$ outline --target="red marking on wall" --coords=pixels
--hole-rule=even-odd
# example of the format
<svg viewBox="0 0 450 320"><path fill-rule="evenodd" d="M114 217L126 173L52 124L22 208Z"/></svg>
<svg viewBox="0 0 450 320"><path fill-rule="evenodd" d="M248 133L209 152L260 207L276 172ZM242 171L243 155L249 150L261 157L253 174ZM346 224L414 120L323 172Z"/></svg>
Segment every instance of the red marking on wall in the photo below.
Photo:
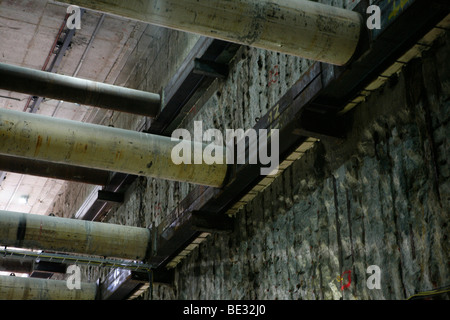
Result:
<svg viewBox="0 0 450 320"><path fill-rule="evenodd" d="M269 71L269 81L268 85L269 87L274 84L278 83L279 79L279 75L280 75L279 71L279 67L277 64L273 69Z"/></svg>
<svg viewBox="0 0 450 320"><path fill-rule="evenodd" d="M155 215L158 216L159 216L162 210L161 209L160 203L157 203L154 208L155 208Z"/></svg>
<svg viewBox="0 0 450 320"><path fill-rule="evenodd" d="M350 287L351 283L351 270L346 270L348 271L344 271L340 278L340 282L342 283L341 290L342 291L346 290L345 289ZM345 284L343 284L344 280L344 275L347 274L347 283Z"/></svg>
<svg viewBox="0 0 450 320"><path fill-rule="evenodd" d="M197 106L195 105L190 109L189 113L196 113L197 111Z"/></svg>

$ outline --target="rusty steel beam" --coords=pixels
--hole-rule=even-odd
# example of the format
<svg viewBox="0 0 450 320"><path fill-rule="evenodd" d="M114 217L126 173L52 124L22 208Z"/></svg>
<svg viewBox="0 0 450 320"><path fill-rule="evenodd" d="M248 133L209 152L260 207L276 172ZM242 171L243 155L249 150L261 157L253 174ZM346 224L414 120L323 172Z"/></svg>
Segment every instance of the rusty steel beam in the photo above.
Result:
<svg viewBox="0 0 450 320"><path fill-rule="evenodd" d="M103 186L107 184L110 178L110 172L106 171L74 166L30 159L10 156L8 155L0 155L0 171L43 177L48 178L75 182Z"/></svg>
<svg viewBox="0 0 450 320"><path fill-rule="evenodd" d="M32 259L24 259L9 257L0 256L0 271L5 272L10 272L15 273L13 272L22 273L28 273L28 274L32 272L34 268L34 260Z"/></svg>
<svg viewBox="0 0 450 320"><path fill-rule="evenodd" d="M39 278L47 277L47 278L51 276L55 273L66 273L67 265L62 263L53 262L45 261L40 261L32 257L21 257L23 258L8 256L0 255L0 271L4 272L29 274L30 277L41 277Z"/></svg>

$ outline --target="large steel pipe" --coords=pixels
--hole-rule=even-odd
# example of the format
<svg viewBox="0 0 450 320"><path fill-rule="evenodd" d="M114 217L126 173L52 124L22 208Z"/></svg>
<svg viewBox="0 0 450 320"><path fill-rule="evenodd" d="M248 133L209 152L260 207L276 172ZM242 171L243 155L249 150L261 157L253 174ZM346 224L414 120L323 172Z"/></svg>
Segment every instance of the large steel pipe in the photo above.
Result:
<svg viewBox="0 0 450 320"><path fill-rule="evenodd" d="M192 183L209 186L220 187L224 182L229 168L225 163L225 151L223 164L175 164L171 158L173 148L181 142L172 140L171 138L115 128L72 121L4 109L0 109L0 154L36 159L40 160L124 173ZM187 142L191 144L192 159L196 158L194 153L203 153L204 144L198 142Z"/></svg>
<svg viewBox="0 0 450 320"><path fill-rule="evenodd" d="M160 95L148 92L136 90L78 78L11 65L0 63L0 89L23 93L35 96L55 99L75 103L124 112L142 115L151 117L155 117L160 111L161 101Z"/></svg>
<svg viewBox="0 0 450 320"><path fill-rule="evenodd" d="M136 1L107 0L101 1L79 0L59 0L78 6L142 21L161 26L242 44L289 54L338 65L342 65L348 62L354 54L360 38L362 19L358 13L343 9L310 1L298 0L191 0L158 0Z"/></svg>
<svg viewBox="0 0 450 320"><path fill-rule="evenodd" d="M52 280L36 278L19 277L11 276L0 276L0 300L95 300L97 292L97 285L94 283L80 283L81 289L69 289L66 281L60 280Z"/></svg>
<svg viewBox="0 0 450 320"><path fill-rule="evenodd" d="M118 225L47 216L0 211L0 245L22 248L48 250L61 252L85 254L135 260L145 260L150 240L150 231L145 228Z"/></svg>
<svg viewBox="0 0 450 320"><path fill-rule="evenodd" d="M13 173L29 175L68 181L104 186L107 184L110 178L110 172L106 171L74 166L67 165L49 162L10 156L6 155L0 155L0 171L4 171Z"/></svg>

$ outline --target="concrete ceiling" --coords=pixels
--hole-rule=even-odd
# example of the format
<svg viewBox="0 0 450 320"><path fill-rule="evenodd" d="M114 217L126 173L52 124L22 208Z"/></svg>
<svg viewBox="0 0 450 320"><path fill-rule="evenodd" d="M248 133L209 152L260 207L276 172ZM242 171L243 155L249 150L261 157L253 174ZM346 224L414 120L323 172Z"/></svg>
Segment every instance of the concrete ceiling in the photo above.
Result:
<svg viewBox="0 0 450 320"><path fill-rule="evenodd" d="M56 73L102 82L121 85L116 80L143 32L144 24L112 16L103 16L99 13L88 11L82 17L81 29L76 31L71 43ZM53 60L57 50L51 50L65 19L67 6L52 1L40 0L0 0L0 62L42 70L48 57ZM45 215L63 186L64 181L10 173L6 173L5 179L0 182L0 210L4 210ZM101 123L111 117L111 111L52 100L44 100L36 113L55 117L93 123ZM30 99L29 95L0 90L0 108L24 111ZM98 27L98 33L93 37L94 31ZM65 36L63 32L59 39Z"/></svg>

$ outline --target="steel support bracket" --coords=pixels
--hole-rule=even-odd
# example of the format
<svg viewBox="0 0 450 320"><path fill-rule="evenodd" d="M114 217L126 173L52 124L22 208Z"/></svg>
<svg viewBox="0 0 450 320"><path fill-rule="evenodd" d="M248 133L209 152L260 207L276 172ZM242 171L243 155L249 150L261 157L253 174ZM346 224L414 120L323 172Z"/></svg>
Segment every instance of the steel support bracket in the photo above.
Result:
<svg viewBox="0 0 450 320"><path fill-rule="evenodd" d="M194 60L194 66L193 73L208 76L206 77L219 78L223 79L227 78L229 71L228 65L219 63L212 61L198 58Z"/></svg>
<svg viewBox="0 0 450 320"><path fill-rule="evenodd" d="M224 214L218 214L214 213L197 211L192 211L192 224L194 229L198 231L213 233L231 233L234 229L234 219L229 217Z"/></svg>

